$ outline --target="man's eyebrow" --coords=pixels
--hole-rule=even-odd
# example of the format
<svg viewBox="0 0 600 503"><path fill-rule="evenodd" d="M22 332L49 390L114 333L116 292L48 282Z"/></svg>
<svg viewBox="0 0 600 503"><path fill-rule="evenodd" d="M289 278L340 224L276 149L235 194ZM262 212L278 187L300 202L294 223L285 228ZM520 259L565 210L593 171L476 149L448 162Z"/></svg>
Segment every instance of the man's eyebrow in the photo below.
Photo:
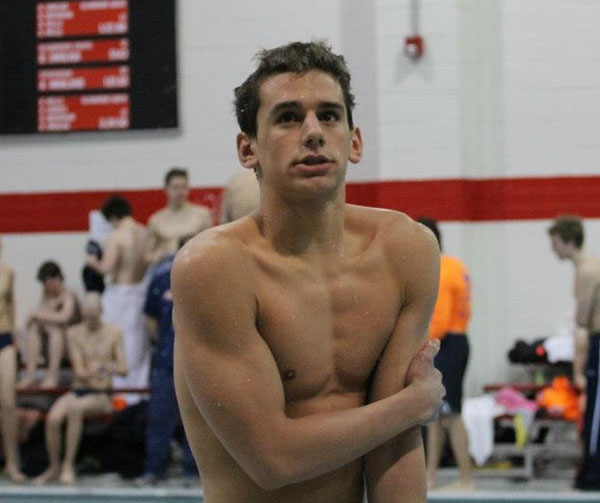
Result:
<svg viewBox="0 0 600 503"><path fill-rule="evenodd" d="M279 103L272 108L270 115L276 115L280 110L297 109L301 109L302 105L297 101L285 101ZM318 109L335 109L341 112L344 110L344 106L337 102L323 101L325 102L319 102Z"/></svg>
<svg viewBox="0 0 600 503"><path fill-rule="evenodd" d="M271 109L270 114L270 115L274 115L278 113L279 111L289 109L300 109L301 107L300 103L297 101L285 101L277 104Z"/></svg>

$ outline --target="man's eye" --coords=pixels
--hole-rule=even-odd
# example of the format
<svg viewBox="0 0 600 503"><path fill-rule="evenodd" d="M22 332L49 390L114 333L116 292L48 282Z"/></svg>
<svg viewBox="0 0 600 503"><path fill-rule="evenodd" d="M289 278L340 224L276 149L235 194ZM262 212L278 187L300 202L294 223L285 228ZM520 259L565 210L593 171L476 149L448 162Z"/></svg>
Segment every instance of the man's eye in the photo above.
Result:
<svg viewBox="0 0 600 503"><path fill-rule="evenodd" d="M338 121L340 117L338 112L334 111L325 111L320 114L320 119L321 121L330 122Z"/></svg>
<svg viewBox="0 0 600 503"><path fill-rule="evenodd" d="M299 120L298 114L294 112L288 111L290 112L285 112L279 115L277 119L278 124L279 123L286 123L293 122Z"/></svg>

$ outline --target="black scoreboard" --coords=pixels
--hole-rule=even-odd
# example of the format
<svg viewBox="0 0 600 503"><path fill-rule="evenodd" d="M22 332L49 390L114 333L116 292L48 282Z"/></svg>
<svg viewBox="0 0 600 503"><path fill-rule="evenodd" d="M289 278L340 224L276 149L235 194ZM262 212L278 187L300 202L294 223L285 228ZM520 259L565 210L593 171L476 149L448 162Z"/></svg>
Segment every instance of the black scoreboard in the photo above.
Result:
<svg viewBox="0 0 600 503"><path fill-rule="evenodd" d="M82 131L176 128L178 123L175 18L175 0L0 0L0 134L21 134Z"/></svg>

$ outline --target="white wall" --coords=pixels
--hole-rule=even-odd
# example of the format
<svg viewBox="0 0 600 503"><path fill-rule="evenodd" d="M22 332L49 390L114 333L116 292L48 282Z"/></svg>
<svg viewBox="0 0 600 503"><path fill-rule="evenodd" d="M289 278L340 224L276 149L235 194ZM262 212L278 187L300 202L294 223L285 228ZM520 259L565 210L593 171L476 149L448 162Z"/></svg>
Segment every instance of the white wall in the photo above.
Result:
<svg viewBox="0 0 600 503"><path fill-rule="evenodd" d="M328 38L336 50L345 54L353 70L357 100L356 122L362 126L367 152L360 166L350 168L350 180L388 180L471 177L475 178L595 174L600 153L600 29L600 3L595 0L421 0L421 30L426 42L426 57L415 65L403 56L403 40L409 33L410 0L354 0L287 2L259 0L245 4L228 0L179 0L179 62L181 127L178 131L37 137L0 137L0 191L4 193L159 187L165 170L173 164L191 167L193 186L220 186L238 167L233 143L237 129L232 110L232 90L253 68L250 58L260 46L269 47L295 39ZM471 331L473 354L468 379L468 392L476 393L484 382L504 379L507 372L505 353L516 337L532 337L550 333L571 304L571 267L553 258L545 234L549 221L443 223L446 251L463 258L472 272L474 287L474 313ZM40 261L53 256L65 266L68 282L77 287L85 237L82 233L6 235L4 259L17 267L17 287L20 318L37 300L38 288L32 278ZM600 253L600 220L587 222L589 249Z"/></svg>

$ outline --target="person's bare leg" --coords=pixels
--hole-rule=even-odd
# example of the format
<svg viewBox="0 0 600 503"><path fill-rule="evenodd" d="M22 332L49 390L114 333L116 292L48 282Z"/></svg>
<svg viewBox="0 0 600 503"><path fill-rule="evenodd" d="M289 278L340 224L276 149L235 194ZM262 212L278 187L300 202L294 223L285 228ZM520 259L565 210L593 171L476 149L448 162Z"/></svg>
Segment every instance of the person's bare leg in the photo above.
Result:
<svg viewBox="0 0 600 503"><path fill-rule="evenodd" d="M84 417L90 416L103 413L110 411L110 400L107 395L92 394L79 398L75 398L71 403L67 415L67 427L65 443L65 454L59 479L62 484L69 485L74 483L76 477L74 466L81 438L83 422Z"/></svg>
<svg viewBox="0 0 600 503"><path fill-rule="evenodd" d="M457 487L461 489L474 489L474 481L472 464L469 453L469 448L468 437L460 414L454 414L450 417L449 432L450 440L453 454L459 469L459 477Z"/></svg>
<svg viewBox="0 0 600 503"><path fill-rule="evenodd" d="M53 387L57 386L60 366L64 351L64 332L61 328L55 327L47 327L46 331L48 338L48 366L46 374L40 385L42 387Z"/></svg>
<svg viewBox="0 0 600 503"><path fill-rule="evenodd" d="M41 485L58 477L60 473L61 435L61 426L67 414L69 403L75 398L71 393L67 393L60 398L52 407L46 419L46 426L45 430L46 436L46 444L49 460L49 465L47 469L33 481L37 485Z"/></svg>
<svg viewBox="0 0 600 503"><path fill-rule="evenodd" d="M25 344L26 352L26 366L24 376L19 381L17 387L20 389L27 388L33 385L36 380L36 374L41 345L40 336L40 328L39 324L34 322L28 327Z"/></svg>
<svg viewBox="0 0 600 503"><path fill-rule="evenodd" d="M16 377L16 355L14 346L6 347L0 351L0 415L2 419L1 428L6 462L5 471L12 481L16 483L23 483L26 478L20 469L20 465L18 447L18 422L16 410L16 399L15 395Z"/></svg>
<svg viewBox="0 0 600 503"><path fill-rule="evenodd" d="M437 471L440 461L445 438L445 433L441 423L441 419L427 426L427 472L428 488L430 489L435 487L437 482L436 477Z"/></svg>

